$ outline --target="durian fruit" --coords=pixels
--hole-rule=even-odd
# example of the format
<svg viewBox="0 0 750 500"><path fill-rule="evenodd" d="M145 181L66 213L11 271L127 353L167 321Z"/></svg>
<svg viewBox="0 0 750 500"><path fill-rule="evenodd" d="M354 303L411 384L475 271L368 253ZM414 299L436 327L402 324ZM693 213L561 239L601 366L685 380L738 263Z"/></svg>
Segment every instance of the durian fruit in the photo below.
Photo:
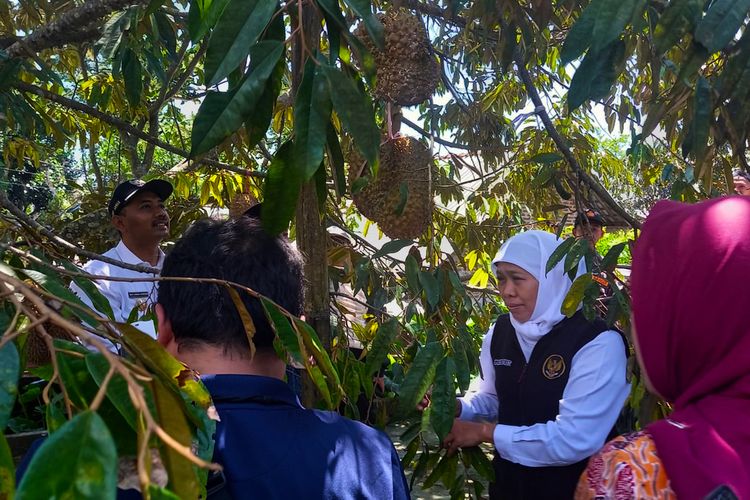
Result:
<svg viewBox="0 0 750 500"><path fill-rule="evenodd" d="M29 331L24 347L27 366L34 367L44 365L50 362L50 353L40 328L36 327ZM49 320L41 324L44 329L51 337L71 341L76 341L75 335ZM25 300L23 305L32 312L38 318L41 314L33 303ZM29 318L32 322L35 318Z"/></svg>
<svg viewBox="0 0 750 500"><path fill-rule="evenodd" d="M395 8L379 16L384 28L385 47L383 51L379 50L368 36L362 25L354 32L375 58L377 78L374 93L380 99L406 106L418 104L430 98L438 85L440 76L440 69L434 56L427 32L420 18L404 8Z"/></svg>
<svg viewBox="0 0 750 500"><path fill-rule="evenodd" d="M355 205L364 216L376 222L385 235L394 239L414 239L419 237L431 223L433 204L431 184L431 172L433 161L430 151L424 144L411 137L403 136L387 140L380 147L380 165L376 177L368 182L363 188L352 195ZM350 187L360 177L372 175L364 161L354 159L357 155L350 155Z"/></svg>

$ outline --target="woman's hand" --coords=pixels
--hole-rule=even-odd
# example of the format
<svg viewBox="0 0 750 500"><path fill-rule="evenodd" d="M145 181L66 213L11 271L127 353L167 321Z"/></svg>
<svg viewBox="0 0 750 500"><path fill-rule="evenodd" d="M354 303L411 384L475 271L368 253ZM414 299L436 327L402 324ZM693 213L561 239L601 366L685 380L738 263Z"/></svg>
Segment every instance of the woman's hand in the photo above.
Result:
<svg viewBox="0 0 750 500"><path fill-rule="evenodd" d="M482 422L471 422L455 420L451 431L445 438L442 445L447 449L449 455L454 454L458 448L471 447L485 442L494 443L494 436L495 424Z"/></svg>

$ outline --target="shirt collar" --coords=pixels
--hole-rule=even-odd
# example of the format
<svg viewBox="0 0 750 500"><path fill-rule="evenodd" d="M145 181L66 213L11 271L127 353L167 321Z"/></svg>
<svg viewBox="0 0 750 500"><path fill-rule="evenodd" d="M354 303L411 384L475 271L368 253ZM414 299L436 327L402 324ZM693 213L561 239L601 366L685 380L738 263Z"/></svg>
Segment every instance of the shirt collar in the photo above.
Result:
<svg viewBox="0 0 750 500"><path fill-rule="evenodd" d="M116 251L119 256L121 261L133 265L144 265L161 269L163 265L165 254L160 248L157 249L159 253L157 264L153 266L148 262L141 259L137 256L125 245L124 241L121 240L116 247Z"/></svg>
<svg viewBox="0 0 750 500"><path fill-rule="evenodd" d="M253 375L225 374L202 375L201 379L214 399L223 399L262 397L272 398L296 406L300 406L296 396L289 386L283 381L275 378Z"/></svg>

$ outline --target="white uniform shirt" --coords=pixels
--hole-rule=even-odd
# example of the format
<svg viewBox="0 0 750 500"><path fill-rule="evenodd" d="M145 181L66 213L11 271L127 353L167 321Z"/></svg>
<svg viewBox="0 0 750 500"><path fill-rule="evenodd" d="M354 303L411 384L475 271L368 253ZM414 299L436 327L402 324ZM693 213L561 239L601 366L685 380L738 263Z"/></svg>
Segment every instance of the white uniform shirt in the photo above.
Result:
<svg viewBox="0 0 750 500"><path fill-rule="evenodd" d="M127 322L132 313L135 320L141 319L153 306L157 299L157 281L141 281L127 282L103 280L92 281L111 305L114 315L114 319L119 322ZM83 265L83 269L89 274L125 278L154 278L156 274L138 272L96 260L92 260ZM121 240L117 246L105 252L104 256L132 265L144 265L161 269L165 255L159 248L159 259L155 266L142 260L130 251ZM155 338L157 334L152 320L131 322L134 326ZM75 283L71 283L71 289L88 306L95 309L90 299Z"/></svg>
<svg viewBox="0 0 750 500"><path fill-rule="evenodd" d="M617 418L630 391L630 385L626 380L627 359L621 337L617 332L610 330L602 333L579 350L573 357L569 378L559 402L559 413L555 420L528 426L495 425L494 437L495 447L502 458L527 466L560 466L575 463L590 456L602 447ZM461 399L461 420L483 420L497 422L499 404L495 384L495 368L490 350L494 328L493 324L483 341L480 362L483 376L480 381L478 392ZM534 346L525 345L519 338L527 362Z"/></svg>

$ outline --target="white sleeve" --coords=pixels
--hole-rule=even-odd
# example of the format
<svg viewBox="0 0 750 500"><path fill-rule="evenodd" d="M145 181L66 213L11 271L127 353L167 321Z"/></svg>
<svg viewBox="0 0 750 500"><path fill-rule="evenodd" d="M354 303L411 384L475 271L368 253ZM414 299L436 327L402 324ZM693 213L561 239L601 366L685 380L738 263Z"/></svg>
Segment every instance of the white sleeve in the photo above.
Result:
<svg viewBox="0 0 750 500"><path fill-rule="evenodd" d="M480 360L481 374L478 391L477 392L459 399L461 406L460 420L483 420L496 422L498 414L498 401L495 384L495 370L492 359L491 352L491 346L494 327L494 323L484 337L480 353Z"/></svg>
<svg viewBox="0 0 750 500"><path fill-rule="evenodd" d="M559 403L559 414L554 421L527 426L497 425L494 432L494 444L502 458L527 466L558 466L572 464L588 457L601 448L613 426L629 393L629 385L626 380L627 357L620 334L611 330L602 333L578 351L573 358L569 379Z"/></svg>

